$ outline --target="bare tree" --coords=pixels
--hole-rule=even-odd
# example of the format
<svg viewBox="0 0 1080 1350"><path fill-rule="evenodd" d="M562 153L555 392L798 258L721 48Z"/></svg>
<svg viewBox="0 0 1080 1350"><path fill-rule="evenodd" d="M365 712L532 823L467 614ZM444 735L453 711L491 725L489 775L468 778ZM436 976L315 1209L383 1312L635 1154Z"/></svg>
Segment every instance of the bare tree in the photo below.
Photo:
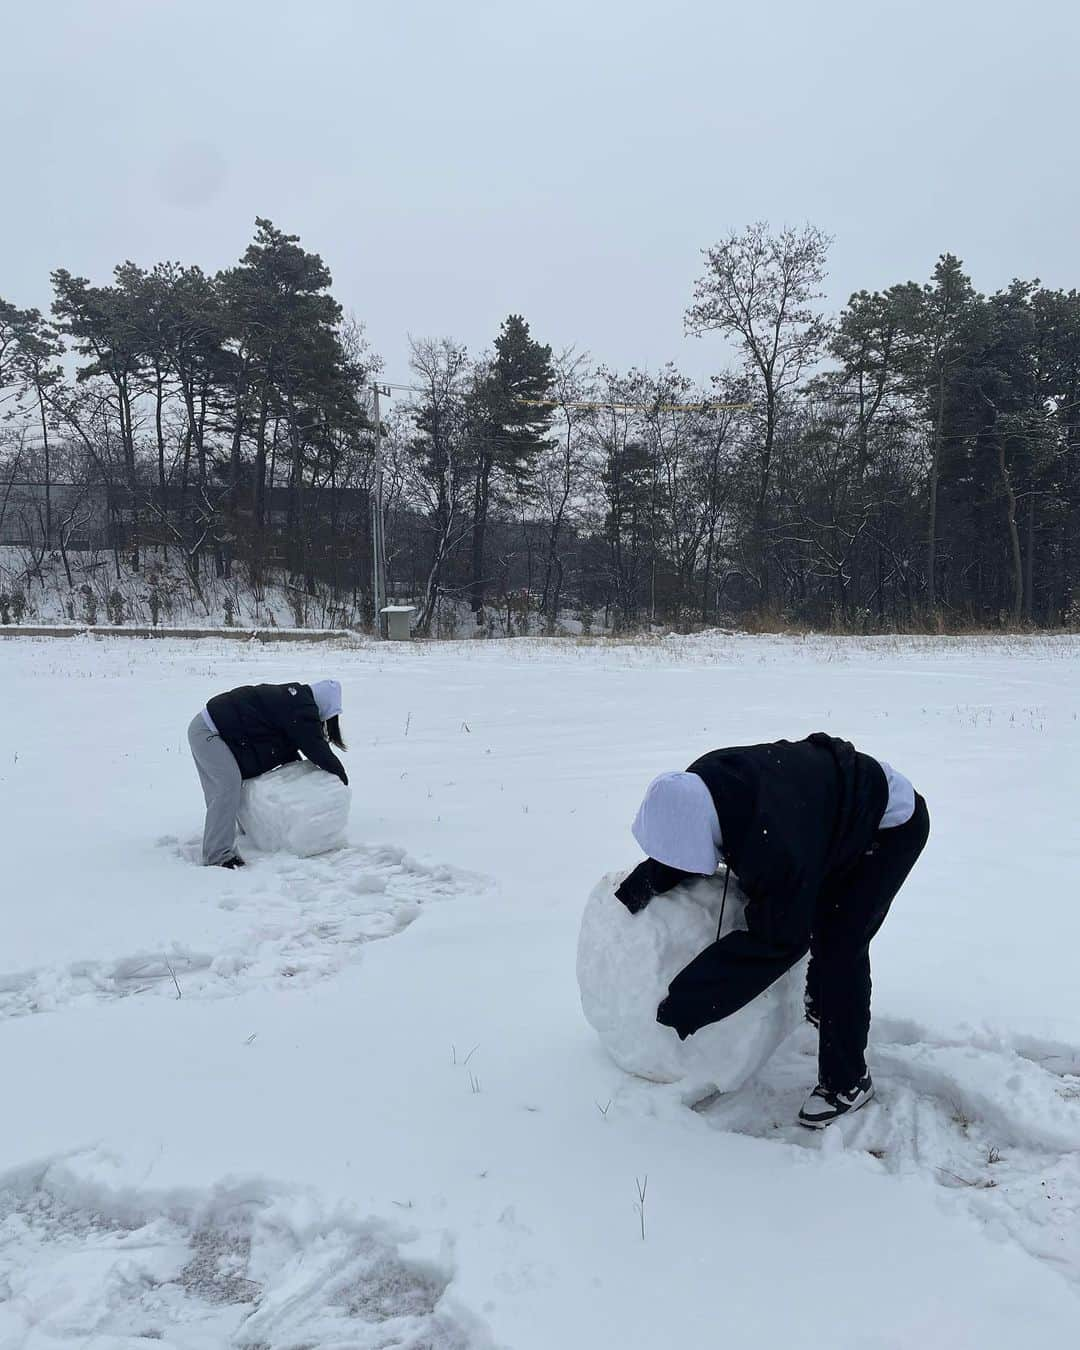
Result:
<svg viewBox="0 0 1080 1350"><path fill-rule="evenodd" d="M470 367L466 348L447 339L410 340L410 367L423 392L414 416L418 436L414 444L414 485L427 510L431 532L430 560L417 625L419 632L428 634L442 591L447 560L461 542L469 525L461 520L466 484L466 466L462 445L465 396Z"/></svg>
<svg viewBox="0 0 1080 1350"><path fill-rule="evenodd" d="M744 366L758 395L762 422L761 441L757 454L757 478L752 552L755 556L762 601L770 603L767 555L768 506L777 431L784 394L794 389L822 354L831 328L813 306L820 297L831 238L809 224L798 230L788 228L774 235L765 222L759 222L705 250L706 270L694 286L693 303L686 313L686 329L696 335L715 330L738 341Z"/></svg>
<svg viewBox="0 0 1080 1350"><path fill-rule="evenodd" d="M573 496L582 491L587 445L584 433L594 420L593 410L586 406L594 394L593 382L588 369L588 357L570 347L563 351L553 362L555 377L553 397L557 405L552 428L558 437L548 444L542 453L537 476L537 497L544 519L544 574L540 606L549 631L554 631L562 597L565 575L562 547L567 526L573 513Z"/></svg>

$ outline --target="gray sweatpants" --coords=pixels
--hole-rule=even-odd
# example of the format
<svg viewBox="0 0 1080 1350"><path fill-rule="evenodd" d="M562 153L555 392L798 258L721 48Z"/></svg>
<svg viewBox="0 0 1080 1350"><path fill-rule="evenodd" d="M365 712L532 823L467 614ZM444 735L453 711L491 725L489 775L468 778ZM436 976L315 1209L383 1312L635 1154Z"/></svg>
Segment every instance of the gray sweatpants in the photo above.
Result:
<svg viewBox="0 0 1080 1350"><path fill-rule="evenodd" d="M232 752L220 736L210 730L200 713L192 721L188 730L189 745L202 785L206 806L206 815L203 842L203 864L219 865L236 853L237 817L241 801L242 781L239 767Z"/></svg>

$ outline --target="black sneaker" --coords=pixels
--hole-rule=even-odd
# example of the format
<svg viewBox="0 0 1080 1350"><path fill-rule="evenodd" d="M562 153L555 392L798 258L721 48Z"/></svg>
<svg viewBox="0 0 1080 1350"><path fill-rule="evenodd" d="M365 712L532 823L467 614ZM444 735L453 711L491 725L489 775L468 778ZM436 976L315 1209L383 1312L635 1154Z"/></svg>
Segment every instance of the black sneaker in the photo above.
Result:
<svg viewBox="0 0 1080 1350"><path fill-rule="evenodd" d="M853 1088L846 1092L833 1092L821 1085L816 1086L798 1114L798 1122L808 1128L819 1129L824 1128L840 1117L858 1110L871 1100L874 1094L874 1087L868 1072Z"/></svg>
<svg viewBox="0 0 1080 1350"><path fill-rule="evenodd" d="M244 860L238 855L235 855L218 864L221 868L230 869L230 870L243 867L246 865Z"/></svg>

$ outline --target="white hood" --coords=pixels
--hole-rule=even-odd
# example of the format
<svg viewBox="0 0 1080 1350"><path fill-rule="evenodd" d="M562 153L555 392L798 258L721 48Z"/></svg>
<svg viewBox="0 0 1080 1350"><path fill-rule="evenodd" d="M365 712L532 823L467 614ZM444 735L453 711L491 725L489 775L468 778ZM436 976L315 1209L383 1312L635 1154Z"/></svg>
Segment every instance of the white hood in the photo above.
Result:
<svg viewBox="0 0 1080 1350"><path fill-rule="evenodd" d="M634 837L645 853L657 861L686 872L711 875L718 869L722 841L720 825L711 795L703 780L696 773L681 772L662 774L650 784L632 827Z"/></svg>
<svg viewBox="0 0 1080 1350"><path fill-rule="evenodd" d="M311 687L317 706L321 720L325 722L331 718L340 714L342 710L342 698L340 681L327 679L311 683Z"/></svg>

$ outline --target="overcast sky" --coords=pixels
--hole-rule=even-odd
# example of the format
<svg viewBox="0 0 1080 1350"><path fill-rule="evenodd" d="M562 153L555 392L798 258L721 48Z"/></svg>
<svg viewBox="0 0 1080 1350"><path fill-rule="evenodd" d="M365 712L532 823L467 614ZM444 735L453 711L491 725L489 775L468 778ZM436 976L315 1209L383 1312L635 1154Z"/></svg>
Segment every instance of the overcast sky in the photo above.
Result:
<svg viewBox="0 0 1080 1350"><path fill-rule="evenodd" d="M103 283L116 262L173 259L215 270L238 259L260 214L299 236L331 266L336 297L363 321L392 381L407 375L407 336L454 336L476 352L489 345L506 313L524 313L536 336L558 348L573 342L618 369L673 359L698 378L722 364L719 341L684 338L681 321L705 244L753 220L817 225L834 235L828 299L837 306L856 288L927 276L940 251L959 253L984 291L1033 274L1054 286L1080 285L1078 71L1080 7L1075 0L774 0L766 5L703 0L543 0L537 3L231 0L0 0L0 87L6 107L0 223L0 297L47 308L49 271L59 265Z"/></svg>

